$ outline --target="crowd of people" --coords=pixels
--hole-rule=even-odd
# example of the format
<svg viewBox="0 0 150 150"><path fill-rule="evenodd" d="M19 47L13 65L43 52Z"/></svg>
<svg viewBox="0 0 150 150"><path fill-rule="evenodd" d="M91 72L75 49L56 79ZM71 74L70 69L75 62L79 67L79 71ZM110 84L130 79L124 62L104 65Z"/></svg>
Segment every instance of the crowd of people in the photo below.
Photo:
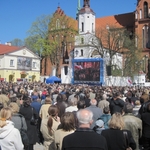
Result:
<svg viewBox="0 0 150 150"><path fill-rule="evenodd" d="M54 84L48 84L41 82L27 83L29 82L19 83L0 82L0 150L33 150L36 143L40 143L44 146L44 150L70 150L74 149L79 150L125 150L129 148L133 150L150 150L150 101L149 97L150 89L149 87L109 87L94 85L88 85ZM26 135L22 135L23 130ZM24 140L27 135L28 139Z"/></svg>

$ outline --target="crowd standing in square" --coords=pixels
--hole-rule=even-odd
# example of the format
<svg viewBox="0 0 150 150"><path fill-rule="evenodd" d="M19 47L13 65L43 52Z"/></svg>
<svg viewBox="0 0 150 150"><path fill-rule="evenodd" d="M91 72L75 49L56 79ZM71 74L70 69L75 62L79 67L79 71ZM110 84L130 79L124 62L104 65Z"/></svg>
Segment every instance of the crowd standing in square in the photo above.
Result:
<svg viewBox="0 0 150 150"><path fill-rule="evenodd" d="M44 150L70 150L74 149L79 150L125 150L130 147L133 150L150 150L150 101L149 97L150 87L109 87L94 85L77 85L66 84L68 85L53 83L55 84L48 84L40 82L33 82L16 83L0 82L0 89L0 148L3 150L33 150L36 143L40 143L44 146Z"/></svg>

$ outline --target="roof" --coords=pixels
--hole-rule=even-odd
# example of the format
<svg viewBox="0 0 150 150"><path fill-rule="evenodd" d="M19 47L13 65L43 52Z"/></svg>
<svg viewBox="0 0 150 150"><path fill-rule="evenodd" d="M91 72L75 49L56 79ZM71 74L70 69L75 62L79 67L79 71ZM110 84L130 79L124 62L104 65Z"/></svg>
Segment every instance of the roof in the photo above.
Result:
<svg viewBox="0 0 150 150"><path fill-rule="evenodd" d="M6 54L9 53L22 49L24 47L20 47L7 45L0 44L0 55Z"/></svg>
<svg viewBox="0 0 150 150"><path fill-rule="evenodd" d="M101 27L105 27L106 29L106 25L114 26L119 28L124 27L129 27L134 26L134 21L135 21L134 17L134 13L132 11L131 13L121 14L112 16L108 16L100 18L96 18L96 28Z"/></svg>
<svg viewBox="0 0 150 150"><path fill-rule="evenodd" d="M90 7L86 6L84 7L79 10L79 14L90 13L92 13L94 15L96 14L94 12Z"/></svg>

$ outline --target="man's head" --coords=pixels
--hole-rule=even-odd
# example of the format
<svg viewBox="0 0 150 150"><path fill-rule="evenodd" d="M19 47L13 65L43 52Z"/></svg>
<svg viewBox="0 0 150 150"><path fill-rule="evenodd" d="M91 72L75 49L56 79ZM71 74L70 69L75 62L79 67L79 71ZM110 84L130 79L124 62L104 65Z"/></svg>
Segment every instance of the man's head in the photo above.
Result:
<svg viewBox="0 0 150 150"><path fill-rule="evenodd" d="M92 117L93 119L93 114L90 110L84 109L82 109L78 111L77 114L77 118L80 124L89 125L91 125L92 121L93 123Z"/></svg>
<svg viewBox="0 0 150 150"><path fill-rule="evenodd" d="M90 104L96 106L97 104L97 100L95 99L91 99Z"/></svg>
<svg viewBox="0 0 150 150"><path fill-rule="evenodd" d="M133 106L129 103L127 103L125 104L123 109L124 113L132 113L133 111Z"/></svg>
<svg viewBox="0 0 150 150"><path fill-rule="evenodd" d="M106 94L103 94L102 96L102 100L106 100L107 98Z"/></svg>

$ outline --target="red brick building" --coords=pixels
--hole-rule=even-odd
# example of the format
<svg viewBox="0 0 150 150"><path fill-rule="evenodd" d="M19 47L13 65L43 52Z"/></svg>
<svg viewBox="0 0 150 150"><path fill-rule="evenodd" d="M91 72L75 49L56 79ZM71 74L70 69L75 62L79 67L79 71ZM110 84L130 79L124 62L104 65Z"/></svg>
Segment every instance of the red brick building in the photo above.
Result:
<svg viewBox="0 0 150 150"><path fill-rule="evenodd" d="M136 34L135 41L136 45L142 49L142 53L141 60L145 61L144 62L144 71L147 72L148 72L149 68L148 66L150 66L149 64L150 50L150 32L149 28L150 24L150 0L137 0L137 5L134 11L132 12L128 12L124 14L115 15L113 16L109 16L100 18L96 18L96 29L101 28L105 28L106 30L106 26L111 25L113 25L119 28L125 28L133 34ZM49 58L46 59L48 60L43 59L42 68L42 74L40 75L50 75L52 72L52 67L53 65L49 62L51 62ZM67 38L72 39L71 42L68 42L66 50L67 50L68 54L74 47L74 43L73 39L75 35L75 31L74 33L70 32L68 37ZM58 21L57 17L60 16L58 17L66 16L63 10L62 10L59 6L54 14L56 26L59 24ZM78 30L77 24L78 24L77 20L67 17L71 20L74 21L74 30ZM61 65L63 62L64 61L60 59ZM64 38L63 35L62 38ZM59 72L60 74L60 69ZM46 70L45 68L46 66Z"/></svg>

